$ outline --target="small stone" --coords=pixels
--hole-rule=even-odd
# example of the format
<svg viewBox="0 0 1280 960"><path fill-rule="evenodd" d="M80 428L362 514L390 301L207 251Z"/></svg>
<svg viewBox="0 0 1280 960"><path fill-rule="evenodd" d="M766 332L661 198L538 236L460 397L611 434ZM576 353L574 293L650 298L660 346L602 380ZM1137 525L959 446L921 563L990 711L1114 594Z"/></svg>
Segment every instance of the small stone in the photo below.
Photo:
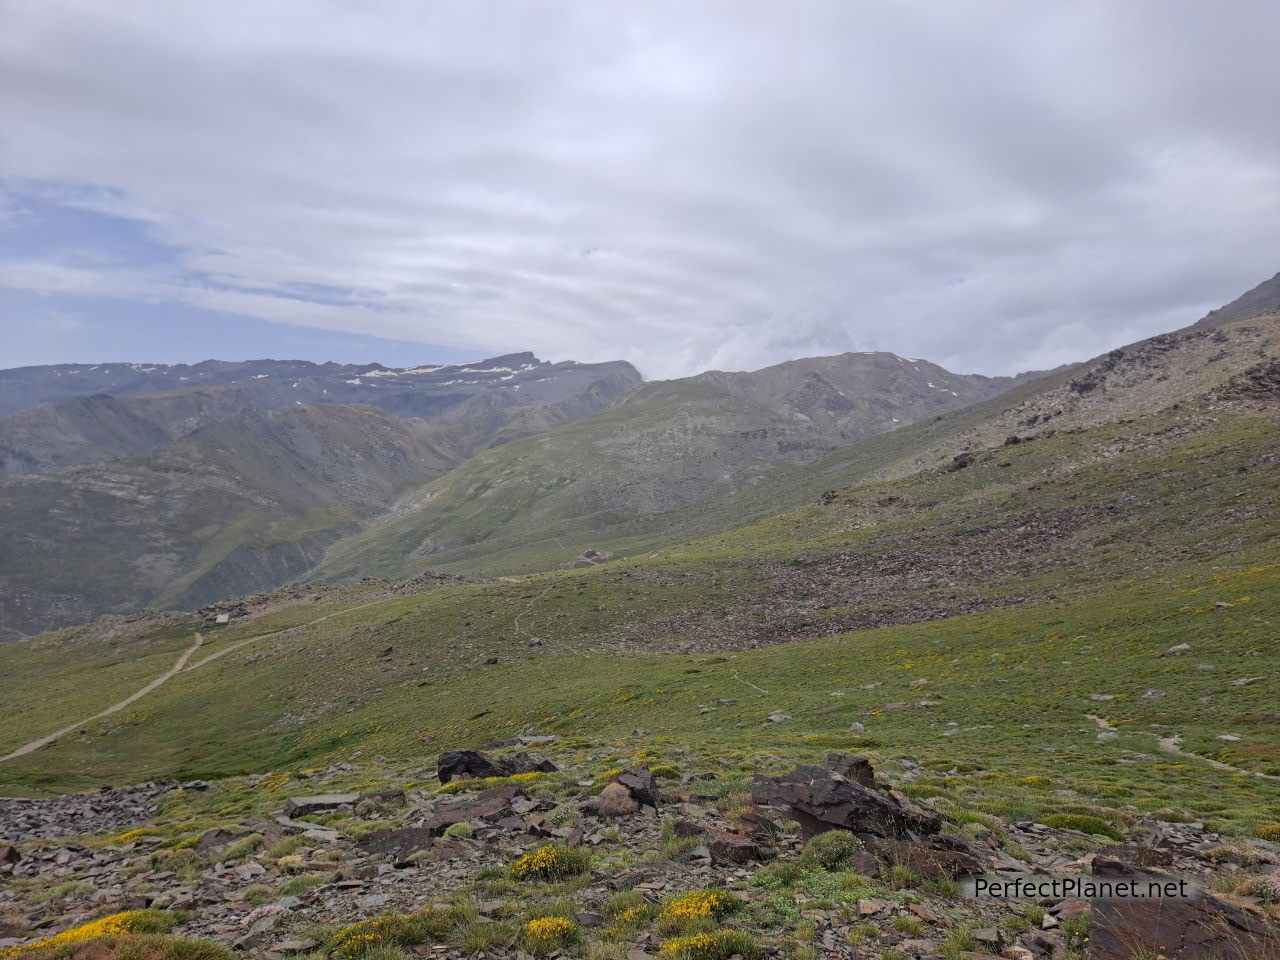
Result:
<svg viewBox="0 0 1280 960"><path fill-rule="evenodd" d="M774 711L768 715L767 719L771 722L780 724L783 723L787 723L792 721L792 717L779 711Z"/></svg>
<svg viewBox="0 0 1280 960"><path fill-rule="evenodd" d="M857 904L859 915L864 917L873 916L879 913L888 906L887 902L883 900L875 898L858 899Z"/></svg>
<svg viewBox="0 0 1280 960"><path fill-rule="evenodd" d="M286 954L297 954L310 952L318 946L318 942L312 939L288 939L277 942L273 948L275 952Z"/></svg>

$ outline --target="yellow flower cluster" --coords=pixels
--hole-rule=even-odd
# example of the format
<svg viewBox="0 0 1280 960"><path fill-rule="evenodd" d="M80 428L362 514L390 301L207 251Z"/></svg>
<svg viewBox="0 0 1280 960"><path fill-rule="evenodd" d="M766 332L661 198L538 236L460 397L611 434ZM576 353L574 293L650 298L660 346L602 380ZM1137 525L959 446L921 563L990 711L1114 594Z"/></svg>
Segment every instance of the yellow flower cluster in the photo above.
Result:
<svg viewBox="0 0 1280 960"><path fill-rule="evenodd" d="M736 898L724 891L712 890L704 890L681 895L668 902L662 911L661 918L665 921L681 923L701 919L717 919L730 911L737 903Z"/></svg>
<svg viewBox="0 0 1280 960"><path fill-rule="evenodd" d="M658 956L664 960L722 960L735 955L754 957L759 955L759 951L750 937L742 931L723 929L709 933L705 932L668 939L662 944Z"/></svg>
<svg viewBox="0 0 1280 960"><path fill-rule="evenodd" d="M525 783L534 782L545 777L545 773L538 771L517 774L507 777L495 777L458 779L442 785L434 791L434 795L442 795L477 789L483 789L513 783Z"/></svg>
<svg viewBox="0 0 1280 960"><path fill-rule="evenodd" d="M710 955L714 950L716 943L716 939L712 934L700 933L689 936L673 938L664 942L658 955L665 958L688 957L701 957Z"/></svg>
<svg viewBox="0 0 1280 960"><path fill-rule="evenodd" d="M101 938L136 932L141 927L152 929L154 923L148 923L154 916L146 911L126 911L98 919L41 940L0 951L0 958L13 958L38 949L53 948L77 944Z"/></svg>
<svg viewBox="0 0 1280 960"><path fill-rule="evenodd" d="M566 848L553 845L549 845L537 849L515 860L510 869L512 877L517 880L534 879L550 879L573 875L582 872L580 854Z"/></svg>
<svg viewBox="0 0 1280 960"><path fill-rule="evenodd" d="M377 944L397 942L400 938L407 919L396 915L387 915L355 923L339 931L334 937L332 945L335 956L349 960L362 956L366 949Z"/></svg>
<svg viewBox="0 0 1280 960"><path fill-rule="evenodd" d="M642 906L637 906L625 910L620 914L616 918L619 923L626 924L637 924L641 923L647 919L649 915L649 908Z"/></svg>
<svg viewBox="0 0 1280 960"><path fill-rule="evenodd" d="M525 924L524 932L527 937L557 941L570 937L578 930L574 922L562 917L549 917L534 919Z"/></svg>

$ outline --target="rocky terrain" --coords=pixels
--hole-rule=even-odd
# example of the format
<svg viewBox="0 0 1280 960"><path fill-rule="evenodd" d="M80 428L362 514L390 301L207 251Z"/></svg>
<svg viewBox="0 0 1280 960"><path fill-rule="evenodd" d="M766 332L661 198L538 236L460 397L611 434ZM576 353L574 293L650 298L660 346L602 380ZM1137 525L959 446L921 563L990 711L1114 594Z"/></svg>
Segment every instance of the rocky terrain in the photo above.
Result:
<svg viewBox="0 0 1280 960"><path fill-rule="evenodd" d="M211 957L229 949L244 957L383 957L401 950L424 956L587 955L604 958L691 957L975 958L1132 960L1142 955L1260 960L1280 956L1280 926L1270 914L1280 899L1280 824L1249 841L1225 838L1198 822L1173 822L1132 813L1119 822L1070 813L1033 821L941 807L926 788L947 774L899 761L893 785L863 756L830 752L822 763L782 769L779 757L755 757L756 774L746 780L721 758L683 754L673 763L638 762L633 748L597 747L533 758L524 750L557 750L556 737L530 736L496 754L450 749L406 784L382 764L340 764L324 770L234 783L153 784L44 801L5 801L0 809L3 930L0 946L15 956L62 956L41 941L105 915L141 918ZM969 897L963 884L975 877L1187 879L1195 898L1123 902L1077 898L1010 901ZM125 951L130 933L111 941Z"/></svg>

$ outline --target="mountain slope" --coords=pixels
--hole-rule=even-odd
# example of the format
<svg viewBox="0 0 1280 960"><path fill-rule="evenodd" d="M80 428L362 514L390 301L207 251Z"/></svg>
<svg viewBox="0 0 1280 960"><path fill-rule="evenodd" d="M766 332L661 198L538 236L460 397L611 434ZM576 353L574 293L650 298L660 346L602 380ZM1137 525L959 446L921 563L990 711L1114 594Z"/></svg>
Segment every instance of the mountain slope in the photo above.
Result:
<svg viewBox="0 0 1280 960"><path fill-rule="evenodd" d="M1269 704L1278 696L1274 653L1266 646L1280 603L1274 546L1280 536L1280 376L1275 376L1277 318L1224 328L1226 341L1183 335L1147 362L1105 361L1061 377L1044 397L1086 400L1028 441L1007 444L1003 418L1028 415L1029 395L955 413L961 424L919 424L915 443L879 452L863 478L854 451L844 451L846 480L821 499L726 532L602 566L475 582L360 584L321 594L210 635L205 656L227 654L174 678L134 714L97 722L43 753L0 768L13 785L208 775L321 765L354 755L419 756L425 729L441 746L501 739L528 727L608 742L641 727L659 742L778 749L797 741L796 727L766 721L773 710L789 714L817 746L837 745L855 720L885 753L1052 776L1055 764L1129 764L1159 805L1229 796L1242 819L1254 818L1268 783L1216 772L1196 756L1255 772L1280 774ZM170 657L182 648L182 633L168 620L155 628L153 645L126 636L107 649L92 630L72 631L0 651L0 670L49 670L48 684L70 691L95 663L131 663L158 649ZM8 740L16 744L76 720L118 696L86 686L64 704L20 688L0 712ZM1156 732L1179 736L1189 759L1175 768L1135 755L1156 750ZM1116 743L1095 738L1096 693L1122 731ZM1206 342L1228 357L1196 366ZM1084 394L1070 386L1083 375L1100 382ZM1161 658L1162 650L1189 643L1189 656ZM928 679L927 696L906 689L915 678ZM828 461L821 480L839 476ZM885 445L889 434L858 446Z"/></svg>
<svg viewBox="0 0 1280 960"><path fill-rule="evenodd" d="M1280 272L1261 283L1226 305L1212 311L1194 325L1198 328L1219 326L1265 314L1280 312Z"/></svg>
<svg viewBox="0 0 1280 960"><path fill-rule="evenodd" d="M645 384L628 395L620 405L569 426L485 453L398 504L393 512L332 549L316 576L405 575L427 563L460 563L477 570L494 557L504 569L534 569L571 561L583 550L640 525L652 528L673 511L758 483L782 466L808 462L900 424L940 414L1009 389L1015 379L952 374L933 364L889 354L846 354L794 361L748 373L710 372L686 379ZM508 551L529 549L535 550L514 562Z"/></svg>
<svg viewBox="0 0 1280 960"><path fill-rule="evenodd" d="M9 636L44 626L81 622L103 612L124 612L145 605L188 607L286 582L315 562L327 542L373 513L407 486L447 470L455 461L435 443L427 422L396 417L374 408L343 405L311 405L268 415L251 414L209 426L153 455L74 469L53 476L20 478L0 484L0 526L15 532L0 544L0 623Z"/></svg>
<svg viewBox="0 0 1280 960"><path fill-rule="evenodd" d="M150 396L119 398L101 394L74 398L31 408L0 420L0 479L57 472L80 464L123 456L144 454L187 435L212 422L263 409L249 392L231 386Z"/></svg>
<svg viewBox="0 0 1280 960"><path fill-rule="evenodd" d="M36 405L0 419L0 478L54 472L77 464L148 452L217 420L252 411L264 412L309 403L367 403L403 416L434 418L451 415L455 424L477 413L466 444L473 450L565 422L602 408L640 382L639 373L627 363L543 363L531 354L519 354L468 364L402 370L271 361L230 364L211 361L193 366L157 367L135 364L77 365L0 371L0 404L29 403L43 396L91 388L102 391Z"/></svg>

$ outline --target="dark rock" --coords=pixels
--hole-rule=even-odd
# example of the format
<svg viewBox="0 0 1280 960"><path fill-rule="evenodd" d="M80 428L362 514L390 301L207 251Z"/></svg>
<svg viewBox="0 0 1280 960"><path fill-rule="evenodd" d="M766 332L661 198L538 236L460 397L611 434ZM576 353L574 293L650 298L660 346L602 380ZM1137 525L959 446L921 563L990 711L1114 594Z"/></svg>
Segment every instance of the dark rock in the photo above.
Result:
<svg viewBox="0 0 1280 960"><path fill-rule="evenodd" d="M729 863L742 864L769 859L769 851L753 838L735 833L714 825L702 825L685 820L680 820L675 823L675 832L681 836L701 837L714 862L721 864Z"/></svg>
<svg viewBox="0 0 1280 960"><path fill-rule="evenodd" d="M807 838L833 828L841 828L881 837L906 839L938 833L941 827L941 817L919 807L897 791L867 786L847 779L823 767L802 765L779 779L757 774L753 779L752 798L757 805L783 808L799 823Z"/></svg>
<svg viewBox="0 0 1280 960"><path fill-rule="evenodd" d="M873 853L888 863L903 865L925 880L938 880L977 875L986 871L987 865L983 859L969 849L956 849L955 838L932 837L927 843L914 843L896 840L872 839L870 845Z"/></svg>
<svg viewBox="0 0 1280 960"><path fill-rule="evenodd" d="M0 864L16 864L21 861L21 856L16 848L10 844L4 844L0 846Z"/></svg>
<svg viewBox="0 0 1280 960"><path fill-rule="evenodd" d="M317 813L330 812L353 808L360 798L358 793L341 793L337 794L326 794L288 798L283 809L284 815L291 818L302 817Z"/></svg>
<svg viewBox="0 0 1280 960"><path fill-rule="evenodd" d="M439 779L442 784L458 779L470 779L510 775L495 761L480 751L465 749L442 751L437 759L437 770Z"/></svg>
<svg viewBox="0 0 1280 960"><path fill-rule="evenodd" d="M1280 960L1280 926L1247 903L1205 893L1198 899L1095 900L1092 904L1090 955L1095 960L1128 960L1138 954L1166 955L1184 960ZM1094 860L1094 875L1101 877L1133 877L1171 880L1175 878L1134 869L1132 865L1111 858L1099 857Z"/></svg>
<svg viewBox="0 0 1280 960"><path fill-rule="evenodd" d="M458 749L444 751L438 756L437 771L441 783L447 783L453 780L511 776L519 773L542 772L555 772L558 768L549 760L534 757L522 752L510 758L495 758L476 750Z"/></svg>
<svg viewBox="0 0 1280 960"><path fill-rule="evenodd" d="M364 851L375 854L390 854L396 857L403 857L430 846L433 839L440 836L453 824L475 820L498 820L509 814L512 801L525 796L523 790L514 785L504 785L485 790L471 796L453 797L436 801L423 810L419 822L406 827L375 831L364 838L358 845ZM524 823L521 819L517 825L523 827Z"/></svg>
<svg viewBox="0 0 1280 960"><path fill-rule="evenodd" d="M826 768L848 780L856 782L867 787L875 787L875 781L874 770L868 757L833 750L827 754L824 763Z"/></svg>
<svg viewBox="0 0 1280 960"><path fill-rule="evenodd" d="M614 778L614 782L618 783L625 787L641 805L657 808L661 802L660 793L654 776L646 767L627 768Z"/></svg>

